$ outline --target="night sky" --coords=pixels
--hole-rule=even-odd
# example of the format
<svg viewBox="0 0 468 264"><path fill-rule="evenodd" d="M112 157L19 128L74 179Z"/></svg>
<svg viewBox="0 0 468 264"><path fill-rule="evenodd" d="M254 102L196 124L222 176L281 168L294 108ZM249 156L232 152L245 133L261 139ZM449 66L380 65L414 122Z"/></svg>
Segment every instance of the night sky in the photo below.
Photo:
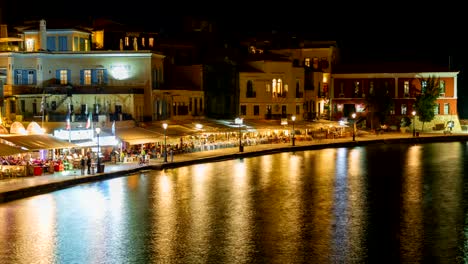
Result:
<svg viewBox="0 0 468 264"><path fill-rule="evenodd" d="M270 1L205 2L201 1L138 1L138 5L130 5L131 2L110 1L106 0L87 2L71 6L71 2L52 0L47 1L27 0L7 0L0 3L1 12L0 23L14 23L26 19L57 18L74 18L78 19L98 17L106 17L124 23L139 25L154 25L155 30L171 30L177 26L182 17L189 15L194 16L207 17L215 20L222 25L225 31L273 31L313 33L320 37L338 41L342 54L342 58L347 62L354 62L378 60L382 61L404 59L417 59L447 65L451 60L453 69L461 71L459 82L459 100L468 100L468 91L464 68L468 63L466 32L466 15L462 15L463 9L448 2L433 4L411 4L407 1L401 3L393 1L388 3L375 1L375 5L368 2L359 3L355 1L344 3L326 1L310 3L291 2L291 7L279 6ZM460 106L459 111L462 118L468 118L468 109L464 109Z"/></svg>

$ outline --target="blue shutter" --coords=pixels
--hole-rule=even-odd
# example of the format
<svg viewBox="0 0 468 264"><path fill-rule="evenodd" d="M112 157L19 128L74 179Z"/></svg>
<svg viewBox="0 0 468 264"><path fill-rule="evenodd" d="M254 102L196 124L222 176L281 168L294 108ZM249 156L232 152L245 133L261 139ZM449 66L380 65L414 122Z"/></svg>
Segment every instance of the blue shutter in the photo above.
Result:
<svg viewBox="0 0 468 264"><path fill-rule="evenodd" d="M21 81L17 79L17 75L22 71L18 70L14 70L14 83L15 85L19 85L19 81Z"/></svg>
<svg viewBox="0 0 468 264"><path fill-rule="evenodd" d="M80 70L80 85L84 85L84 70Z"/></svg>
<svg viewBox="0 0 468 264"><path fill-rule="evenodd" d="M28 70L22 70L22 84L28 84Z"/></svg>
<svg viewBox="0 0 468 264"><path fill-rule="evenodd" d="M37 83L37 71L35 70L33 70L33 84L36 85Z"/></svg>
<svg viewBox="0 0 468 264"><path fill-rule="evenodd" d="M47 50L54 51L56 51L56 38L54 37L47 37Z"/></svg>
<svg viewBox="0 0 468 264"><path fill-rule="evenodd" d="M108 84L108 77L107 70L105 69L103 69L103 75L104 81L103 79L104 83L104 84Z"/></svg>
<svg viewBox="0 0 468 264"><path fill-rule="evenodd" d="M59 36L59 49L57 50L62 51L66 51L68 50L67 41L67 37L63 36Z"/></svg>
<svg viewBox="0 0 468 264"><path fill-rule="evenodd" d="M97 83L97 74L96 69L92 69L91 72L91 83L92 85L96 85Z"/></svg>
<svg viewBox="0 0 468 264"><path fill-rule="evenodd" d="M71 70L67 70L67 84L71 84Z"/></svg>
<svg viewBox="0 0 468 264"><path fill-rule="evenodd" d="M56 84L60 84L60 70L56 70Z"/></svg>

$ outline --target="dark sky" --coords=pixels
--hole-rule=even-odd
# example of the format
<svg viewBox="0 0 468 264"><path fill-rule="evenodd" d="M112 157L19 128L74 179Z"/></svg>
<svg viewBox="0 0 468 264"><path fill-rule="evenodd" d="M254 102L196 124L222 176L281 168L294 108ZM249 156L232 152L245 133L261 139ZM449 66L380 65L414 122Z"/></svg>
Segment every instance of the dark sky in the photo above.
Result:
<svg viewBox="0 0 468 264"><path fill-rule="evenodd" d="M170 29L183 17L187 15L208 17L216 20L232 31L258 30L314 33L329 39L338 41L344 59L354 63L364 60L377 60L381 61L403 59L418 59L441 64L447 64L451 61L455 70L460 70L459 86L459 99L468 98L468 93L465 68L468 63L468 58L466 34L467 18L463 8L448 1L413 3L409 1L372 1L349 1L342 3L335 1L290 1L289 7L285 2L280 5L273 1L208 1L177 1L173 0L163 1L158 0L122 1L101 0L80 2L74 2L59 0L40 1L36 0L0 0L0 23L14 23L29 19L68 18L80 19L98 17L107 17L124 23L151 24L157 27ZM464 114L468 117L468 108Z"/></svg>
<svg viewBox="0 0 468 264"><path fill-rule="evenodd" d="M463 61L466 56L464 51L467 43L465 36L466 15L460 15L463 9L449 3L425 4L393 1L389 2L364 2L350 1L343 3L328 1L291 1L290 6L284 5L279 6L270 1L245 1L241 0L233 2L221 1L162 1L158 0L148 1L117 1L103 0L83 2L75 5L71 1L53 0L44 1L30 0L7 0L0 3L2 10L1 21L21 21L25 19L58 18L78 18L107 17L124 23L153 24L157 29L164 28L170 29L184 15L206 16L215 19L231 30L253 30L299 32L313 33L329 39L338 41L344 55L354 59L391 59L409 57L422 58L437 58L442 61L448 61L448 55L456 56L456 61Z"/></svg>

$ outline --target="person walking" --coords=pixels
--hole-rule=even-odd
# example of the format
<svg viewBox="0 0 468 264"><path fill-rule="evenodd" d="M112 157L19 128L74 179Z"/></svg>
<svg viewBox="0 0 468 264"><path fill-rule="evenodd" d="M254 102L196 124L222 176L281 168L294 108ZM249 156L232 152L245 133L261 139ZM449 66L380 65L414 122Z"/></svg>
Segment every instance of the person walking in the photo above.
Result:
<svg viewBox="0 0 468 264"><path fill-rule="evenodd" d="M87 173L88 175L91 174L91 158L89 155L87 158L86 164L87 162Z"/></svg>
<svg viewBox="0 0 468 264"><path fill-rule="evenodd" d="M85 173L85 164L86 166L84 156L82 156L80 161L81 175L84 175Z"/></svg>

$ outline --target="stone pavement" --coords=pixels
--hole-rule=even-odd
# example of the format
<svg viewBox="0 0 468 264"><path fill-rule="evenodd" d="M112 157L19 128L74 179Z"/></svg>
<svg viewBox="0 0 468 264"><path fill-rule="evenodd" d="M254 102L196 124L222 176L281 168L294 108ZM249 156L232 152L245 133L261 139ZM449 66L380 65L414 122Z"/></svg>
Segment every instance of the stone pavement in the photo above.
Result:
<svg viewBox="0 0 468 264"><path fill-rule="evenodd" d="M139 165L138 162L112 164L108 162L105 165L104 173L98 173L87 175L81 175L81 169L58 172L36 176L22 177L0 180L0 203L53 191L61 189L78 184L125 176L143 170L154 169L158 170L183 166L200 163L260 155L291 151L298 151L324 148L331 147L346 147L358 145L363 145L371 143L412 142L468 141L468 134L456 134L446 135L438 133L434 133L422 134L418 137L412 137L411 133L404 134L395 132L378 135L365 134L357 136L355 141L353 142L351 137L334 139L315 139L311 141L296 141L294 146L290 143L268 144L264 144L249 146L244 146L243 152L238 151L240 147L226 148L175 155L173 160L168 156L168 162L164 162L163 158L157 159L151 159L149 164L145 165Z"/></svg>

